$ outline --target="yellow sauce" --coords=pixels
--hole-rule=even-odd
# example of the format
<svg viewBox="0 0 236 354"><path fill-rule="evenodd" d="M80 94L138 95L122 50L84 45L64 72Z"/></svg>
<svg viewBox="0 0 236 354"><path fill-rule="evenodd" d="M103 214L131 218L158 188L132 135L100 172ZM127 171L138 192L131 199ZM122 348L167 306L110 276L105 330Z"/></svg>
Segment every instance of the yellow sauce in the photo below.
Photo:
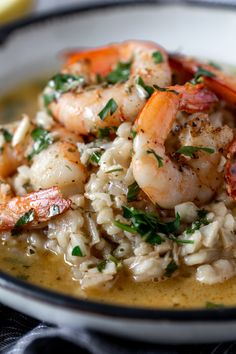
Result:
<svg viewBox="0 0 236 354"><path fill-rule="evenodd" d="M180 276L174 277L162 282L156 282L136 283L131 280L128 275L124 274L119 277L113 287L108 291L95 291L86 293L81 290L78 281L72 280L72 275L70 267L64 261L62 257L53 254L46 251L30 256L26 256L25 251L26 245L19 245L11 249L0 243L0 270L11 274L28 282L78 297L94 299L104 302L137 306L141 306L159 308L169 307L170 308L185 308L204 307L207 302L212 302L217 304L232 305L236 305L236 277L229 280L223 283L210 286L203 285L195 281L193 274L187 273ZM31 116L37 111L38 96L43 86L42 82L34 82L20 88L4 98L0 99L0 121L8 122L19 118L22 112L26 113Z"/></svg>

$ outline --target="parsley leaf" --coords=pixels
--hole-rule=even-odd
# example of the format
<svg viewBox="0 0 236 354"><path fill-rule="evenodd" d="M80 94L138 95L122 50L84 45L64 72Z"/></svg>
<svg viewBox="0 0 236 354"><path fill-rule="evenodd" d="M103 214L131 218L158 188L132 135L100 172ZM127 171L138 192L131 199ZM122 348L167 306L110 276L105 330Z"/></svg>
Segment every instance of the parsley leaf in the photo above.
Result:
<svg viewBox="0 0 236 354"><path fill-rule="evenodd" d="M31 152L28 156L29 161L30 160L32 159L34 155L39 154L42 150L46 149L49 145L53 143L53 141L49 131L46 130L42 128L37 128L32 131L31 136L34 141L33 148Z"/></svg>
<svg viewBox="0 0 236 354"><path fill-rule="evenodd" d="M192 84L196 84L200 82L201 82L203 77L215 77L216 75L210 71L205 69L201 67L198 67L198 69L194 76L194 77L191 81Z"/></svg>
<svg viewBox="0 0 236 354"><path fill-rule="evenodd" d="M135 182L128 186L127 200L130 202L136 200L138 194L140 190L140 188L136 181Z"/></svg>
<svg viewBox="0 0 236 354"><path fill-rule="evenodd" d="M13 137L13 136L7 129L3 128L1 128L0 131L3 135L5 142L11 142Z"/></svg>
<svg viewBox="0 0 236 354"><path fill-rule="evenodd" d="M26 225L33 221L35 217L35 213L34 209L30 209L29 211L24 214L18 219L13 228L11 233L13 234L11 235L17 235L20 230L22 226Z"/></svg>
<svg viewBox="0 0 236 354"><path fill-rule="evenodd" d="M222 70L221 66L219 64L212 61L208 61L210 62L208 64L214 68L218 70Z"/></svg>
<svg viewBox="0 0 236 354"><path fill-rule="evenodd" d="M132 207L123 206L123 216L131 221L131 225L124 224L118 221L114 221L115 225L123 230L133 233L138 233L142 237L145 242L152 244L160 244L165 241L158 233L160 232L164 234L168 237L171 236L170 233L175 233L178 231L180 224L180 217L178 213L176 217L173 221L165 223L160 221L157 215L152 213L147 213Z"/></svg>
<svg viewBox="0 0 236 354"><path fill-rule="evenodd" d="M158 64L163 62L164 61L162 53L159 51L154 52L152 53L152 57L153 59L155 64Z"/></svg>
<svg viewBox="0 0 236 354"><path fill-rule="evenodd" d="M72 256L83 257L84 257L84 256L80 247L81 246L75 246L72 251Z"/></svg>
<svg viewBox="0 0 236 354"><path fill-rule="evenodd" d="M84 79L83 76L79 75L71 74L58 73L50 79L47 86L51 88L56 92L59 94L61 94L69 91L76 88L83 83L84 83Z"/></svg>
<svg viewBox="0 0 236 354"><path fill-rule="evenodd" d="M178 266L174 260L173 260L167 265L164 276L169 277L171 277L174 272L178 269Z"/></svg>
<svg viewBox="0 0 236 354"><path fill-rule="evenodd" d="M186 156L188 156L192 158L194 157L194 153L198 151L203 151L209 153L207 154L212 154L216 151L212 148L205 147L189 146L184 146L182 147L176 151L177 153L182 154Z"/></svg>
<svg viewBox="0 0 236 354"><path fill-rule="evenodd" d="M156 153L153 149L149 149L148 151L147 149L147 154L153 154L156 159L158 163L158 167L163 167L164 163L163 162L163 158Z"/></svg>
<svg viewBox="0 0 236 354"><path fill-rule="evenodd" d="M208 301L207 301L205 305L207 307L205 308L211 309L224 308L224 305L222 304L218 304Z"/></svg>
<svg viewBox="0 0 236 354"><path fill-rule="evenodd" d="M115 172L118 172L123 171L123 168L116 168L109 170L105 172L107 174Z"/></svg>
<svg viewBox="0 0 236 354"><path fill-rule="evenodd" d="M109 137L110 133L110 128L108 127L104 127L106 128L99 128L98 131L98 139L102 139L108 137Z"/></svg>
<svg viewBox="0 0 236 354"><path fill-rule="evenodd" d="M190 228L186 229L186 234L190 235L194 233L195 231L200 229L201 227L209 224L209 222L206 216L208 212L206 210L202 209L197 212L198 214L199 219L194 222Z"/></svg>
<svg viewBox="0 0 236 354"><path fill-rule="evenodd" d="M145 84L142 78L140 77L138 77L136 81L136 85L142 87L140 88L144 89L145 92L148 99L153 93L154 91L154 88L150 86L146 85Z"/></svg>
<svg viewBox="0 0 236 354"><path fill-rule="evenodd" d="M175 90L167 88L165 88L161 87L156 84L154 84L153 87L157 90L161 92L165 92L176 93L174 94L179 95L179 92Z"/></svg>
<svg viewBox="0 0 236 354"><path fill-rule="evenodd" d="M114 70L108 74L106 78L107 82L111 84L115 84L119 82L124 82L128 80L130 74L131 62L131 61L129 62L119 62Z"/></svg>
<svg viewBox="0 0 236 354"><path fill-rule="evenodd" d="M114 114L118 107L118 106L116 102L112 97L107 103L105 106L98 114L101 120L105 120L105 118Z"/></svg>

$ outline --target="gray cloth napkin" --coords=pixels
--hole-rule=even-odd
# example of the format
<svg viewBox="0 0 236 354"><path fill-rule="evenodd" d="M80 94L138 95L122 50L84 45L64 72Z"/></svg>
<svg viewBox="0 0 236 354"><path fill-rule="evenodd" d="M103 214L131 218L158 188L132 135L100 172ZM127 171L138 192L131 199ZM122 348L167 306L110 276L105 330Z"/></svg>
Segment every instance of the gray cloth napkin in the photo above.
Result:
<svg viewBox="0 0 236 354"><path fill-rule="evenodd" d="M166 345L152 344L113 337L96 332L84 329L73 330L66 328L54 327L40 322L6 307L0 305L0 354L77 354L156 354L236 354L236 342L215 344L193 345Z"/></svg>

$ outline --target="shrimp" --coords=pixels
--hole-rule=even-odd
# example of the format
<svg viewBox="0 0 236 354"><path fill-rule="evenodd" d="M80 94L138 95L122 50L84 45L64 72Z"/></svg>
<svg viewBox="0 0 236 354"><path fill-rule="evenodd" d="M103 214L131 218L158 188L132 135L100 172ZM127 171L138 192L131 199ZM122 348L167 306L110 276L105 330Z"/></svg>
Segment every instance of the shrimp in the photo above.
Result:
<svg viewBox="0 0 236 354"><path fill-rule="evenodd" d="M13 229L17 226L22 226L38 227L40 223L50 220L54 216L61 214L68 210L71 204L71 200L63 198L61 193L57 187L53 187L48 189L42 190L28 194L28 195L12 198L0 205L0 231L8 231ZM17 223L23 216L25 220L17 225Z"/></svg>
<svg viewBox="0 0 236 354"><path fill-rule="evenodd" d="M225 166L225 172L226 188L229 195L235 200L236 200L236 138L234 138L234 139L230 145L228 151L228 159Z"/></svg>
<svg viewBox="0 0 236 354"><path fill-rule="evenodd" d="M199 62L195 59L180 55L170 55L169 60L170 66L178 73L184 74L184 79L185 81L191 78L191 75L199 72L200 75L199 69L201 69L202 75L202 79L207 87L211 90L217 95L229 103L236 104L236 78L228 75L213 66L209 64Z"/></svg>
<svg viewBox="0 0 236 354"><path fill-rule="evenodd" d="M73 75L82 75L84 79L84 87L78 87L56 95L54 100L50 103L48 107L54 118L66 127L67 129L76 133L86 135L90 133L96 133L99 128L119 126L122 121L133 121L144 105L146 101L148 94L144 87L151 87L155 84L162 87L170 84L171 75L166 53L163 49L156 44L151 42L141 41L128 41L120 44L116 44L103 48L71 54L62 74ZM103 75L102 84L97 84L96 75ZM53 93L53 88L47 87L44 94L49 95ZM101 113L105 107L107 112L101 119ZM109 80L109 74L114 76ZM109 106L113 103L113 107Z"/></svg>
<svg viewBox="0 0 236 354"><path fill-rule="evenodd" d="M227 126L220 128L215 128L211 126L206 114L201 113L191 120L185 123L179 136L180 142L184 146L198 147L198 150L190 157L176 153L177 149L169 153L166 146L168 134L174 133L172 129L179 111L195 112L200 111L209 111L217 102L216 96L201 85L192 86L190 83L183 86L175 86L164 92L155 92L144 107L139 116L136 123L137 129L137 133L134 143L134 153L132 163L134 177L140 187L148 196L152 201L164 208L171 208L180 203L190 201L194 202L199 205L204 203L211 199L215 192L222 182L222 173L218 172L218 166L220 162L222 154L221 152L233 138L232 130Z"/></svg>
<svg viewBox="0 0 236 354"><path fill-rule="evenodd" d="M69 195L83 192L86 179L87 179L87 172L85 166L80 161L80 154L75 144L68 141L57 141L34 157L33 163L31 167L31 183L34 189L47 188L54 186L59 186L64 195Z"/></svg>

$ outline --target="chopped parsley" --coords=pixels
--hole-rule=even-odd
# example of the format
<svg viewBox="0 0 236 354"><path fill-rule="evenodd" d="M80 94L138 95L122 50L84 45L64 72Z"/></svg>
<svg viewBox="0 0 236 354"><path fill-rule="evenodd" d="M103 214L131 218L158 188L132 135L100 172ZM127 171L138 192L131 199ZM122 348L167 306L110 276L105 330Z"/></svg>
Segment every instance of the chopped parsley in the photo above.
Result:
<svg viewBox="0 0 236 354"><path fill-rule="evenodd" d="M224 305L222 304L218 304L208 301L207 301L205 305L207 309L211 309L224 308Z"/></svg>
<svg viewBox="0 0 236 354"><path fill-rule="evenodd" d="M12 230L12 235L17 235L22 227L28 224L33 221L35 217L35 213L34 209L30 209L30 210L23 214L17 221L14 226Z"/></svg>
<svg viewBox="0 0 236 354"><path fill-rule="evenodd" d="M138 77L136 83L137 86L139 87L139 86L143 89L144 89L145 92L148 99L153 93L154 91L154 88L150 86L146 85L141 77Z"/></svg>
<svg viewBox="0 0 236 354"><path fill-rule="evenodd" d="M209 224L209 222L206 216L208 212L204 209L200 209L202 210L198 210L198 220L193 223L191 227L185 230L186 234L190 235L194 233L195 231L200 229L201 227Z"/></svg>
<svg viewBox="0 0 236 354"><path fill-rule="evenodd" d="M140 190L140 188L136 181L135 182L128 186L128 190L127 197L128 202L129 202L133 201L137 199L137 196Z"/></svg>
<svg viewBox="0 0 236 354"><path fill-rule="evenodd" d="M191 81L192 84L196 84L201 82L203 77L215 77L216 75L210 71L205 69L201 67L198 67L198 69L195 74L193 79Z"/></svg>
<svg viewBox="0 0 236 354"><path fill-rule="evenodd" d="M97 137L100 139L106 138L110 136L110 128L108 127L104 127L106 128L100 128L98 129L98 133Z"/></svg>
<svg viewBox="0 0 236 354"><path fill-rule="evenodd" d="M135 130L131 130L131 137L134 139L136 137L137 133Z"/></svg>
<svg viewBox="0 0 236 354"><path fill-rule="evenodd" d="M46 130L38 127L32 131L31 136L34 142L32 150L28 157L29 160L32 160L33 156L40 153L43 150L47 148L48 148L49 145L53 143L53 140L50 133Z"/></svg>
<svg viewBox="0 0 236 354"><path fill-rule="evenodd" d="M100 151L96 151L92 153L90 157L90 159L93 163L98 164L99 164L100 158L101 160L102 152Z"/></svg>
<svg viewBox="0 0 236 354"><path fill-rule="evenodd" d="M172 276L172 275L178 268L178 266L174 260L172 260L167 266L165 271L164 276L168 277L168 278Z"/></svg>
<svg viewBox="0 0 236 354"><path fill-rule="evenodd" d="M124 218L129 219L132 225L128 225L119 221L114 221L115 225L123 230L133 233L138 233L142 237L145 242L152 244L160 244L166 240L160 235L159 236L159 232L165 234L167 237L172 236L168 234L174 234L178 231L180 224L180 217L178 213L177 213L176 217L173 221L165 223L160 220L156 214L144 212L140 210L136 209L132 207L122 206Z"/></svg>
<svg viewBox="0 0 236 354"><path fill-rule="evenodd" d="M221 66L219 64L212 61L209 61L208 64L214 68L218 70L222 70Z"/></svg>
<svg viewBox="0 0 236 354"><path fill-rule="evenodd" d="M153 154L156 159L158 163L158 167L163 167L164 163L163 162L163 158L156 153L153 149L149 149L148 151L147 149L147 154Z"/></svg>
<svg viewBox="0 0 236 354"><path fill-rule="evenodd" d="M131 61L129 62L119 62L114 70L107 75L106 77L106 81L111 84L115 84L119 82L124 82L128 80L130 74L131 62Z"/></svg>
<svg viewBox="0 0 236 354"><path fill-rule="evenodd" d="M50 79L47 85L51 90L51 92L45 93L43 95L44 106L47 108L52 102L57 100L60 96L60 95L72 90L76 89L80 85L84 84L84 77L80 75L72 74L58 73Z"/></svg>
<svg viewBox="0 0 236 354"><path fill-rule="evenodd" d="M184 146L182 147L176 151L177 153L182 154L186 156L188 156L192 158L194 157L195 152L199 151L203 151L209 153L207 154L212 154L216 151L212 148L207 147L189 146Z"/></svg>
<svg viewBox="0 0 236 354"><path fill-rule="evenodd" d="M120 268L121 264L119 260L112 255L110 255L108 259L104 260L101 261L97 266L98 271L102 273L104 269L105 269L108 262L110 261L114 263L116 267L116 268Z"/></svg>
<svg viewBox="0 0 236 354"><path fill-rule="evenodd" d="M123 168L116 168L109 170L105 172L107 174L115 172L118 172L123 171Z"/></svg>
<svg viewBox="0 0 236 354"><path fill-rule="evenodd" d="M49 210L49 214L48 217L52 217L60 214L60 209L58 205L55 204L51 206Z"/></svg>
<svg viewBox="0 0 236 354"><path fill-rule="evenodd" d="M116 111L118 107L118 106L116 102L112 97L107 103L105 106L98 114L101 120L104 120L109 116L113 115Z"/></svg>
<svg viewBox="0 0 236 354"><path fill-rule="evenodd" d="M179 92L175 90L161 87L155 84L152 86L157 90L161 92L166 92L175 93L177 96L179 93Z"/></svg>
<svg viewBox="0 0 236 354"><path fill-rule="evenodd" d="M1 128L0 131L3 135L5 142L11 142L13 137L13 136L7 129L3 128Z"/></svg>
<svg viewBox="0 0 236 354"><path fill-rule="evenodd" d="M164 61L162 53L160 51L156 51L152 53L152 57L154 61L155 64L158 64L163 62Z"/></svg>
<svg viewBox="0 0 236 354"><path fill-rule="evenodd" d="M83 257L84 257L83 253L80 247L81 246L75 246L72 251L72 256Z"/></svg>

